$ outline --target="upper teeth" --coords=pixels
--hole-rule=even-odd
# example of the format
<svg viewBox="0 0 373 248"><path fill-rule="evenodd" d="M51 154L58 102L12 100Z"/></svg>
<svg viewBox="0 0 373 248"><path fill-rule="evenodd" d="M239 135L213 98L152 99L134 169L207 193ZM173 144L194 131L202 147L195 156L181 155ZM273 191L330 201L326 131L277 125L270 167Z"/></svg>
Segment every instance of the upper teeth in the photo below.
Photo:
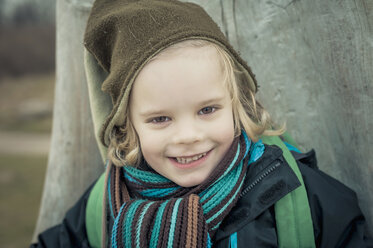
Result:
<svg viewBox="0 0 373 248"><path fill-rule="evenodd" d="M196 155L192 157L184 158L186 157L176 157L177 162L180 163L184 164L189 163L193 161L195 161L201 158L207 154L205 153L201 153L203 154Z"/></svg>

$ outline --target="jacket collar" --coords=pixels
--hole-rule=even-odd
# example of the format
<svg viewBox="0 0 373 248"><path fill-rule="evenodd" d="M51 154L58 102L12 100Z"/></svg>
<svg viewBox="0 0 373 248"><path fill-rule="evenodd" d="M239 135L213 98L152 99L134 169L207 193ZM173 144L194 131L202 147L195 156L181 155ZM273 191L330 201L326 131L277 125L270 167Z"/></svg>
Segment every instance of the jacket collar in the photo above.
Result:
<svg viewBox="0 0 373 248"><path fill-rule="evenodd" d="M237 203L230 213L224 220L215 236L216 241L224 238L235 232L242 227L253 220L283 197L297 188L301 185L296 176L282 155L282 150L276 146L269 146L265 145L265 150L261 158L257 161L249 165L245 181L239 199Z"/></svg>

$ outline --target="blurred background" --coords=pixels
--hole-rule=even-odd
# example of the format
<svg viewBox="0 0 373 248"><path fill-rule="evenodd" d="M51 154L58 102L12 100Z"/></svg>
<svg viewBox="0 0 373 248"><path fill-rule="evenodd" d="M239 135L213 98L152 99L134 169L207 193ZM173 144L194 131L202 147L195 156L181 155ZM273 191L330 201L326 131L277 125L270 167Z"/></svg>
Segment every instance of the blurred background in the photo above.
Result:
<svg viewBox="0 0 373 248"><path fill-rule="evenodd" d="M50 132L51 128L55 77L55 0L0 0L0 204L0 247L7 248L27 247L31 240L38 213L44 180L50 141Z"/></svg>

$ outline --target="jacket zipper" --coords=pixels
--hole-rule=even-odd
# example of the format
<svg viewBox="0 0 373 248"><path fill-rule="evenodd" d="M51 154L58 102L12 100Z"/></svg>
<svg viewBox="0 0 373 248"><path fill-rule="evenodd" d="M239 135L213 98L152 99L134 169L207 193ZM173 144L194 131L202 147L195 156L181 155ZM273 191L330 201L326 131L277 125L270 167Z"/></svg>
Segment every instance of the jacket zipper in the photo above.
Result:
<svg viewBox="0 0 373 248"><path fill-rule="evenodd" d="M253 182L240 193L239 198L240 198L246 194L251 190L261 181L267 176L271 173L278 167L281 165L280 161L277 160L275 164L271 166L264 172Z"/></svg>

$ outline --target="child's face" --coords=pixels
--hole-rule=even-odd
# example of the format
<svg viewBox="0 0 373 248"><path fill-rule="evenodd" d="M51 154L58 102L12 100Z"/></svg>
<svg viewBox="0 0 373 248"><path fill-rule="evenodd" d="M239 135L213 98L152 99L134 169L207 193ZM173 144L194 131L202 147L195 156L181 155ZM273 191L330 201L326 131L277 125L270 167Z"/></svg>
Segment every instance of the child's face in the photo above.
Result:
<svg viewBox="0 0 373 248"><path fill-rule="evenodd" d="M146 161L155 171L179 185L185 187L195 186L203 182L215 168L222 159L233 142L234 136L234 126L231 101L229 92L223 84L223 74L216 51L211 48L184 48L156 59L144 67L137 77L132 90L130 102L130 117L139 138L142 153Z"/></svg>

